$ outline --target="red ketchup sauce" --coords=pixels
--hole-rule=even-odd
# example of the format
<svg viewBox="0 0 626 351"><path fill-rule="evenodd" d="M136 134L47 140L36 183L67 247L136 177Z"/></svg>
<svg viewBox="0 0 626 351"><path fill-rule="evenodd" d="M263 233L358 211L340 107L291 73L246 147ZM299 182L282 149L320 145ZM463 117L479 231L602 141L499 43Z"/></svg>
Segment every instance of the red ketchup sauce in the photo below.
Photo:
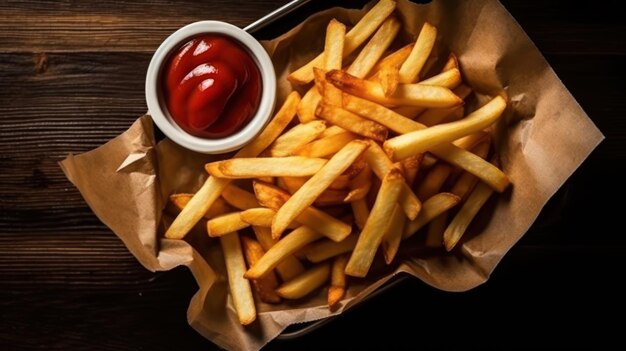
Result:
<svg viewBox="0 0 626 351"><path fill-rule="evenodd" d="M190 134L206 138L222 138L235 133L243 128L257 111L262 91L261 73L254 60L241 44L235 40L219 34L208 34L191 39L174 52L164 67L162 77L163 91L167 107L172 117L180 127Z"/></svg>

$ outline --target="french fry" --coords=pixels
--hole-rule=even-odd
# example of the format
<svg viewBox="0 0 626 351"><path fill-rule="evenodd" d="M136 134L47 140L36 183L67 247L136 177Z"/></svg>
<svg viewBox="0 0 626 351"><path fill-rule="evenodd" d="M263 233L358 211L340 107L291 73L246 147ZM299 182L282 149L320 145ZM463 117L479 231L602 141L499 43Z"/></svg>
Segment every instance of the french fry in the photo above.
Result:
<svg viewBox="0 0 626 351"><path fill-rule="evenodd" d="M276 291L277 294L283 298L288 299L297 299L302 298L323 285L328 279L330 275L330 265L327 263L322 263L312 268L290 281L283 283Z"/></svg>
<svg viewBox="0 0 626 351"><path fill-rule="evenodd" d="M254 265L248 269L244 276L249 279L257 279L266 275L278 265L286 257L293 255L294 253L308 244L322 237L323 236L312 229L305 226L301 226L282 238L266 252L264 256Z"/></svg>
<svg viewBox="0 0 626 351"><path fill-rule="evenodd" d="M379 81L379 77L378 79L377 76L381 70L386 69L389 67L395 67L399 70L400 65L404 62L411 52L414 45L413 43L406 45L388 55L378 62L376 64L372 69L370 73L370 79L374 81Z"/></svg>
<svg viewBox="0 0 626 351"><path fill-rule="evenodd" d="M315 112L318 104L322 99L322 95L318 90L316 86L312 86L303 97L297 107L297 114L298 118L301 123L305 123L310 122L316 119Z"/></svg>
<svg viewBox="0 0 626 351"><path fill-rule="evenodd" d="M295 193L309 178L310 177L282 177L279 179L281 179L287 191L291 194Z"/></svg>
<svg viewBox="0 0 626 351"><path fill-rule="evenodd" d="M269 152L272 157L284 157L293 154L293 151L299 148L307 143L316 139L326 128L326 124L324 121L316 120L307 123L299 124L294 127L276 139L274 143L270 147Z"/></svg>
<svg viewBox="0 0 626 351"><path fill-rule="evenodd" d="M239 212L240 217L242 221L249 224L253 226L267 227L268 229L271 225L272 219L276 212L275 210L269 208L261 207L256 208L252 208Z"/></svg>
<svg viewBox="0 0 626 351"><path fill-rule="evenodd" d="M452 89L456 88L462 82L461 78L461 74L459 70L455 68L448 70L443 72L428 79L422 81L418 84L440 86Z"/></svg>
<svg viewBox="0 0 626 351"><path fill-rule="evenodd" d="M346 132L344 129L338 126L328 126L322 133L318 138L318 140L320 140L329 137Z"/></svg>
<svg viewBox="0 0 626 351"><path fill-rule="evenodd" d="M364 15L359 21L345 36L343 57L348 56L363 43L364 43L371 34L374 33L383 22L393 11L396 5L395 1L391 0L381 0ZM290 73L287 79L294 84L307 84L313 80L313 67L323 67L324 56L323 52L311 61L295 71Z"/></svg>
<svg viewBox="0 0 626 351"><path fill-rule="evenodd" d="M323 239L306 246L303 250L303 252L307 260L313 263L318 263L339 255L352 251L356 245L359 235L357 234L352 234L342 241L336 242L327 239Z"/></svg>
<svg viewBox="0 0 626 351"><path fill-rule="evenodd" d="M423 203L422 210L415 220L409 221L406 224L404 228L403 239L407 239L413 235L426 224L435 218L460 202L460 198L452 193L440 193L433 196Z"/></svg>
<svg viewBox="0 0 626 351"><path fill-rule="evenodd" d="M351 180L350 176L343 174L339 176L330 184L329 189L338 190L343 190L348 188L351 181Z"/></svg>
<svg viewBox="0 0 626 351"><path fill-rule="evenodd" d="M226 214L211 219L207 221L207 232L210 237L218 237L246 228L250 226L250 224L241 220L240 212L234 212Z"/></svg>
<svg viewBox="0 0 626 351"><path fill-rule="evenodd" d="M446 121L457 115L465 113L463 106L456 106L454 107L439 109L429 109L418 115L416 114L409 115L408 117L414 119L418 122L427 126L432 126ZM472 91L468 86L462 84L453 89L453 93L462 99L466 99ZM409 112L405 114L397 110L395 111L406 116Z"/></svg>
<svg viewBox="0 0 626 351"><path fill-rule="evenodd" d="M435 248L443 246L443 234L447 226L448 212L444 212L430 221L427 231L425 243L425 246Z"/></svg>
<svg viewBox="0 0 626 351"><path fill-rule="evenodd" d="M328 298L327 298L329 307L332 308L345 296L347 283L346 282L345 268L347 264L349 256L347 255L342 255L335 258L332 264L331 271L331 282L330 286L328 290Z"/></svg>
<svg viewBox="0 0 626 351"><path fill-rule="evenodd" d="M210 219L216 216L224 214L230 211L228 204L222 199L218 198L213 204L210 209L202 216L207 219ZM181 212L193 196L193 194L181 193L170 195L169 199L172 204Z"/></svg>
<svg viewBox="0 0 626 351"><path fill-rule="evenodd" d="M326 80L347 93L367 99L388 106L396 106L403 105L442 108L460 105L463 101L448 88L436 86L419 84L399 84L394 93L390 96L386 96L380 84L357 78L343 71L337 70L332 70L326 74Z"/></svg>
<svg viewBox="0 0 626 351"><path fill-rule="evenodd" d="M426 21L423 26L412 50L409 56L402 65L400 69L400 81L403 83L412 83L418 80L420 73L434 46L437 36L437 29Z"/></svg>
<svg viewBox="0 0 626 351"><path fill-rule="evenodd" d="M465 232L470 223L491 195L494 190L486 184L481 182L482 183L477 184L459 211L454 217L446 229L443 236L444 240L444 244L447 251L451 251L459 241Z"/></svg>
<svg viewBox="0 0 626 351"><path fill-rule="evenodd" d="M295 219L308 207L314 202L317 197L332 183L334 179L345 171L361 154L368 147L368 143L356 140L349 143L337 153L293 195L278 210L272 225L272 236L278 238L291 222Z"/></svg>
<svg viewBox="0 0 626 351"><path fill-rule="evenodd" d="M231 297L240 323L243 325L251 324L256 318L256 309L249 280L243 277L246 270L241 244L238 233L234 232L220 237L220 242L224 255Z"/></svg>
<svg viewBox="0 0 626 351"><path fill-rule="evenodd" d="M343 132L325 137L314 141L302 146L301 148L295 151L296 155L311 157L325 157L334 154L351 141L357 139L356 135L341 128Z"/></svg>
<svg viewBox="0 0 626 351"><path fill-rule="evenodd" d="M312 158L300 156L289 156L287 157L245 158L230 159L206 164L205 168L208 173L215 177L221 178L238 179L249 179L261 177L277 177L290 176L295 177L312 175L318 172L328 161L322 158Z"/></svg>
<svg viewBox="0 0 626 351"><path fill-rule="evenodd" d="M252 283L261 301L273 304L281 303L281 297L274 291L278 286L278 281L276 276L272 271L263 277L252 281ZM249 267L253 265L265 254L265 251L259 242L245 236L241 236L241 241L244 254Z"/></svg>
<svg viewBox="0 0 626 351"><path fill-rule="evenodd" d="M407 219L400 207L396 204L393 210L392 214L384 231L382 242L382 251L386 264L391 264L397 253L401 241L406 220Z"/></svg>
<svg viewBox="0 0 626 351"><path fill-rule="evenodd" d="M388 131L385 127L375 122L363 118L340 107L326 104L322 101L318 106L316 112L317 116L326 120L331 123L339 126L349 131L381 142L386 140Z"/></svg>
<svg viewBox="0 0 626 351"><path fill-rule="evenodd" d="M360 52L347 70L348 73L356 77L362 78L366 77L371 70L383 55L384 53L395 38L400 28L400 23L395 17L390 17L385 20L372 37ZM327 69L341 69L341 67L327 67Z"/></svg>
<svg viewBox="0 0 626 351"><path fill-rule="evenodd" d="M434 195L438 193L446 180L450 174L452 170L450 166L446 164L438 163L430 170L421 182L415 194L423 201L427 200Z"/></svg>
<svg viewBox="0 0 626 351"><path fill-rule="evenodd" d="M324 56L324 70L341 69L342 63L346 29L345 25L334 19L333 19L328 23L325 41ZM323 90L317 90L323 92L324 100L328 103L336 105L341 105L341 91L329 84L326 84L324 75L325 71L321 76L324 86ZM316 76L316 85L318 80ZM313 75L317 75L315 71Z"/></svg>
<svg viewBox="0 0 626 351"><path fill-rule="evenodd" d="M452 143L456 146L468 150L473 148L484 141L489 138L489 134L484 131L479 131L456 140ZM481 157L485 158L486 156Z"/></svg>
<svg viewBox="0 0 626 351"><path fill-rule="evenodd" d="M352 230L351 226L332 216L311 206L305 209L301 214L296 217L297 222L312 228L334 241L340 241L344 239L350 234ZM254 190L260 204L267 207L277 210L283 206L290 198L289 194L282 190L274 186L268 184L257 182L253 182Z"/></svg>
<svg viewBox="0 0 626 351"><path fill-rule="evenodd" d="M275 270L283 281L288 281L301 274L305 271L305 269L301 262L295 256L287 256L276 266ZM266 252L268 250L278 241L271 238L271 230L267 227L262 227L252 226L253 230L257 239L261 244Z"/></svg>
<svg viewBox="0 0 626 351"><path fill-rule="evenodd" d="M364 154L365 159L378 178L382 180L385 176L393 167L392 163L379 145L370 141L370 145ZM409 219L415 219L421 208L421 202L406 183L402 186L403 189L400 196L399 202L405 213Z"/></svg>
<svg viewBox="0 0 626 351"><path fill-rule="evenodd" d="M232 184L230 184L223 190L222 194L222 198L230 205L240 210L246 210L251 208L255 208L259 206L259 204L254 194L240 188Z"/></svg>
<svg viewBox="0 0 626 351"><path fill-rule="evenodd" d="M370 212L365 198L361 198L350 202L351 207L354 215L355 222L358 228L362 230L364 227Z"/></svg>
<svg viewBox="0 0 626 351"><path fill-rule="evenodd" d="M406 184L401 173L397 168L392 168L384 178L373 208L361 233L347 265L345 271L347 275L358 277L364 277L367 273L373 261L376 252L383 238L384 231L395 206L398 201L400 193L402 189L402 184Z"/></svg>
<svg viewBox="0 0 626 351"><path fill-rule="evenodd" d="M399 66L390 66L385 66L379 71L377 75L377 79L382 89L385 96L388 97L394 94L396 90L399 83Z"/></svg>
<svg viewBox="0 0 626 351"><path fill-rule="evenodd" d="M230 182L230 180L209 177L176 218L166 232L164 237L172 239L182 239L198 222L221 194ZM300 95L295 91L289 94L282 106L262 132L252 141L235 154L235 157L256 157L275 140L291 121L295 115L296 109L300 101Z"/></svg>
<svg viewBox="0 0 626 351"><path fill-rule="evenodd" d="M424 152L439 144L451 142L463 136L477 132L492 124L499 118L506 107L506 102L502 97L498 96L462 120L439 125L401 135L391 139L387 140L384 144L385 151L395 160L400 160L413 155Z"/></svg>

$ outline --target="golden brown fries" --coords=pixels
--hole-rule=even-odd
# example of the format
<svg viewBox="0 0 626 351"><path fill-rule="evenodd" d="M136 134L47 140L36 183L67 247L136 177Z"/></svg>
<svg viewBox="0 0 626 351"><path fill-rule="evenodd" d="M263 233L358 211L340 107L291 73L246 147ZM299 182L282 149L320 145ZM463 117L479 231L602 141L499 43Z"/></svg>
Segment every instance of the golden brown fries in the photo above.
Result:
<svg viewBox="0 0 626 351"><path fill-rule="evenodd" d="M246 268L238 232L234 232L220 237L220 242L225 260L231 297L241 325L247 325L253 322L256 318L256 310L249 279L244 279L244 275Z"/></svg>
<svg viewBox="0 0 626 351"><path fill-rule="evenodd" d="M208 237L218 237L224 252L232 301L241 324L249 324L257 317L250 282L260 302L279 303L284 299L299 299L326 285L329 309L337 308L346 296L348 276L365 277L376 260L392 263L403 245L453 249L470 226L471 222L494 191L503 192L510 184L509 177L497 166L497 150L490 150L493 126L505 112L507 103L503 93L473 111L474 99L483 101L484 88L473 94L472 86L481 74L472 74L472 80L464 82L464 70L472 61L444 51L445 38L438 42L438 29L425 22L418 36L407 43L401 17L394 14L395 0L380 0L354 25L331 19L327 26L320 55L288 74L287 79L305 94L291 93L262 132L232 157L206 164L207 180L195 194L172 194L169 199L168 210L180 209L179 215L166 231L165 238L180 239L204 216ZM403 241L419 232L425 239Z"/></svg>
<svg viewBox="0 0 626 351"><path fill-rule="evenodd" d="M274 291L278 286L278 281L276 275L272 272L263 277L252 281L255 290L262 301L268 303L280 303L282 298ZM259 242L243 235L241 241L246 260L249 266L254 265L265 253L265 251Z"/></svg>
<svg viewBox="0 0 626 351"><path fill-rule="evenodd" d="M276 291L278 295L286 299L297 299L302 298L323 285L328 280L330 273L330 265L326 263L321 263L300 275L280 286Z"/></svg>
<svg viewBox="0 0 626 351"><path fill-rule="evenodd" d="M347 264L349 256L347 255L343 255L336 257L333 261L331 269L331 284L328 290L328 304L331 309L345 296L346 290L346 280L345 268Z"/></svg>
<svg viewBox="0 0 626 351"><path fill-rule="evenodd" d="M277 238L281 236L282 233L293 220L315 201L316 197L318 196L332 183L334 179L345 171L368 146L367 143L360 141L352 141L338 152L313 176L294 194L279 208L272 224L272 235Z"/></svg>
<svg viewBox="0 0 626 351"><path fill-rule="evenodd" d="M397 168L392 168L384 178L373 208L361 233L346 268L346 274L357 277L364 277L367 273L373 261L376 252L385 232L386 226L392 214L400 195L402 188L402 184L406 184L401 173Z"/></svg>
<svg viewBox="0 0 626 351"><path fill-rule="evenodd" d="M315 174L326 164L327 160L320 158L314 158L299 156L289 156L287 157L245 158L240 158L214 162L206 164L205 168L208 173L215 177L233 179L249 179L263 177L278 177L289 176L294 177L309 176Z"/></svg>

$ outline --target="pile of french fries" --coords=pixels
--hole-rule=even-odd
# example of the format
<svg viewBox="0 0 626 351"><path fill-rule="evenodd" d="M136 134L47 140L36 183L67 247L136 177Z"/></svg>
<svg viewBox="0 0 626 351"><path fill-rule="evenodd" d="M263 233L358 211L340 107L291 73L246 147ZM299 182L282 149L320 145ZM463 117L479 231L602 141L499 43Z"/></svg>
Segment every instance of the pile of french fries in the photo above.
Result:
<svg viewBox="0 0 626 351"><path fill-rule="evenodd" d="M301 88L308 88L303 96L293 90L262 133L230 159L207 164L208 179L196 194L173 194L170 199L181 211L165 234L167 238L181 239L204 217L208 236L219 238L225 257L231 296L240 321L244 326L254 321L256 316L253 288L261 302L278 303L283 299L298 299L328 284L328 306L335 307L345 297L347 277L366 277L380 247L387 265L394 260L401 242L426 227L424 245L452 250L459 241L475 216L493 192L504 192L510 181L497 166L488 129L506 109L506 100L498 95L470 114L465 111L464 100L472 94L471 88L463 84L457 60L452 53L436 73L426 79L427 63L437 39L437 29L426 22L414 42L395 50L389 50L402 25L394 15L395 1L381 0L351 30L335 19L328 24L324 49L317 57L288 76L289 82Z"/></svg>

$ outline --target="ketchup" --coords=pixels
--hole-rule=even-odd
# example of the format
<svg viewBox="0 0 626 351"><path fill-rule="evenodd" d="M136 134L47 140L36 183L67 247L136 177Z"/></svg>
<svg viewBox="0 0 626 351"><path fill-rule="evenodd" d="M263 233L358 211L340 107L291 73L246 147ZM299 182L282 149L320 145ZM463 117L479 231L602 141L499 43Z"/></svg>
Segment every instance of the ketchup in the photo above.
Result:
<svg viewBox="0 0 626 351"><path fill-rule="evenodd" d="M163 90L167 107L172 117L182 129L195 136L207 138L221 138L233 134L243 128L256 112L260 101L262 88L260 71L250 54L236 41L226 36L215 34L209 34L194 38L184 44L173 54L164 67L162 78Z"/></svg>

